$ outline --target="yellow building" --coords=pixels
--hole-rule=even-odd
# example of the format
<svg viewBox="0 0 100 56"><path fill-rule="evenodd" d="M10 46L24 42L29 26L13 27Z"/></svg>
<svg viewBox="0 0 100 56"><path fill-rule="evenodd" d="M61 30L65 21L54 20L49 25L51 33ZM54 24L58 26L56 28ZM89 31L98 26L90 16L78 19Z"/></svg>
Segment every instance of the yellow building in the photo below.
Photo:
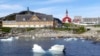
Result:
<svg viewBox="0 0 100 56"><path fill-rule="evenodd" d="M16 15L16 19L12 21L8 20L10 21L6 20L8 21L2 21L2 27L10 27L23 28L27 28L25 27L30 28L35 28L48 27L53 27L53 23L54 25L53 20L53 16L51 15L49 15L38 13L31 14L30 15L29 10L27 14L22 14Z"/></svg>

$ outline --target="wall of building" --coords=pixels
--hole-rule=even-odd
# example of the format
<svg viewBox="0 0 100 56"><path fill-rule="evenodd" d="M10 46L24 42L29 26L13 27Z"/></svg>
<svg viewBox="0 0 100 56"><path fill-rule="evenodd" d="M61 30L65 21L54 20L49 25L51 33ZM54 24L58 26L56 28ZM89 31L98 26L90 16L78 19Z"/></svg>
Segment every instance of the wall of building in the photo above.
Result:
<svg viewBox="0 0 100 56"><path fill-rule="evenodd" d="M73 20L73 23L80 23L84 20L82 20L82 16L75 16Z"/></svg>
<svg viewBox="0 0 100 56"><path fill-rule="evenodd" d="M53 21L40 21L28 22L22 22L10 21L3 21L2 26L3 27L17 27L21 28L28 27L36 27L34 28L41 27L53 27Z"/></svg>
<svg viewBox="0 0 100 56"><path fill-rule="evenodd" d="M99 17L91 18L86 17L88 18L83 18L80 16L75 16L73 20L73 23L81 24L94 25L100 24L100 18Z"/></svg>
<svg viewBox="0 0 100 56"><path fill-rule="evenodd" d="M97 18L83 18L83 22L87 24L98 24L98 20L100 19Z"/></svg>

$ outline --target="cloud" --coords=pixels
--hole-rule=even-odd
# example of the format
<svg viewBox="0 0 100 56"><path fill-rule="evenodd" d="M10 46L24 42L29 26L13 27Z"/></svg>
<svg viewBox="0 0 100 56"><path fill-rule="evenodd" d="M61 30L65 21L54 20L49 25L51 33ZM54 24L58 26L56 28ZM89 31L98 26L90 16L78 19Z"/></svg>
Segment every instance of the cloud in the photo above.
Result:
<svg viewBox="0 0 100 56"><path fill-rule="evenodd" d="M69 11L68 9L69 13L69 15L73 20L74 16L90 17L96 17L100 16L100 12L99 9L100 11L100 6L98 5L91 5L91 6L77 7L68 7ZM34 11L43 13L53 15L53 16L58 18L61 19L65 16L66 7L61 8L53 6L54 7L47 7L41 8L34 10Z"/></svg>
<svg viewBox="0 0 100 56"><path fill-rule="evenodd" d="M50 14L54 13L54 9L56 8L52 7L45 7L43 8L35 9L34 11L42 13Z"/></svg>
<svg viewBox="0 0 100 56"><path fill-rule="evenodd" d="M10 15L10 12L6 12L4 13L0 13L0 17L3 17L8 15L9 13Z"/></svg>
<svg viewBox="0 0 100 56"><path fill-rule="evenodd" d="M13 4L15 5L5 4L2 4L0 5L0 9L10 10L8 9L13 10L20 10L24 8L25 7L20 6L22 5Z"/></svg>
<svg viewBox="0 0 100 56"><path fill-rule="evenodd" d="M52 3L61 2L71 2L75 0L49 0L49 2L54 2Z"/></svg>
<svg viewBox="0 0 100 56"><path fill-rule="evenodd" d="M60 11L62 10L57 8L59 7L45 7L43 8L36 9L34 10L35 12L44 13L50 15L54 15L52 16L60 19L62 19L65 15L66 14L62 11Z"/></svg>
<svg viewBox="0 0 100 56"><path fill-rule="evenodd" d="M60 3L67 2L68 3L73 1L75 0L45 0L47 1L35 2L35 4L49 4Z"/></svg>
<svg viewBox="0 0 100 56"><path fill-rule="evenodd" d="M0 17L2 17L10 14L15 13L24 9L25 9L23 6L15 4L12 5L8 4L0 4Z"/></svg>
<svg viewBox="0 0 100 56"><path fill-rule="evenodd" d="M0 3L5 3L6 2L10 0L0 0Z"/></svg>

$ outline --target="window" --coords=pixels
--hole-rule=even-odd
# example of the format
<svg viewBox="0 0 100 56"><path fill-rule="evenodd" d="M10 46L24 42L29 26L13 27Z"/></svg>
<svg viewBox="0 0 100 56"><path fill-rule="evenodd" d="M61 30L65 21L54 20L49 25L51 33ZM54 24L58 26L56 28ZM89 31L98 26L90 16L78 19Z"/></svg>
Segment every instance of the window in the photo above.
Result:
<svg viewBox="0 0 100 56"><path fill-rule="evenodd" d="M25 17L24 19L23 17L23 21L26 21Z"/></svg>
<svg viewBox="0 0 100 56"><path fill-rule="evenodd" d="M46 21L46 18L43 18L44 21Z"/></svg>

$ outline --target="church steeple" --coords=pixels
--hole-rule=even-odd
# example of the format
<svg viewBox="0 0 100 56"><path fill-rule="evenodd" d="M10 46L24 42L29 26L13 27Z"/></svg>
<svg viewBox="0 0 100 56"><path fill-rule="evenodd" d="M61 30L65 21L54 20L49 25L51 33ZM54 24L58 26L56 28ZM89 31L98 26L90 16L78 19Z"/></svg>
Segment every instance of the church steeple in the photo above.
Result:
<svg viewBox="0 0 100 56"><path fill-rule="evenodd" d="M27 14L30 14L30 11L28 6L27 9Z"/></svg>
<svg viewBox="0 0 100 56"><path fill-rule="evenodd" d="M68 10L66 10L66 15L62 20L63 23L71 23L71 19L68 15Z"/></svg>
<svg viewBox="0 0 100 56"><path fill-rule="evenodd" d="M68 10L66 10L66 16L68 16Z"/></svg>

